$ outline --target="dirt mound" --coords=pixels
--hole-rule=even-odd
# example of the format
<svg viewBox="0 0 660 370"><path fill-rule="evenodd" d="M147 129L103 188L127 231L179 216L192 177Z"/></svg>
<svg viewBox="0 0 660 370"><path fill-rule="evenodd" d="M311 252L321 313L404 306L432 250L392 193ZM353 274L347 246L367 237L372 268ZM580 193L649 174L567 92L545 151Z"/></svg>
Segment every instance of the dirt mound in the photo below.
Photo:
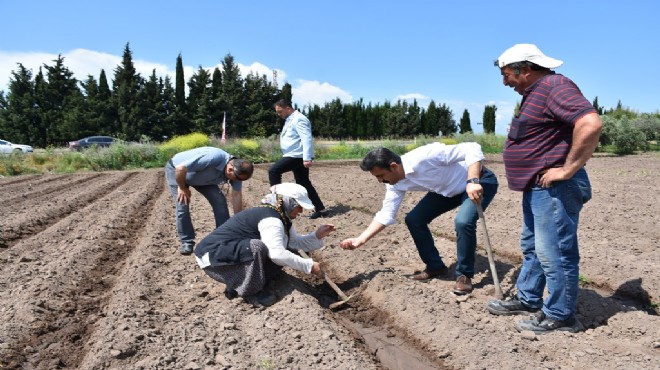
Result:
<svg viewBox="0 0 660 370"><path fill-rule="evenodd" d="M333 312L326 307L338 297L323 281L287 269L273 287L280 300L270 308L254 308L241 300L224 298L222 285L205 276L192 257L178 255L173 216L173 207L160 170L0 178L0 199L5 206L0 230L0 369L310 369L531 369L660 368L660 321L656 313L660 290L660 236L655 189L660 176L660 156L643 156L592 158L587 165L595 195L582 212L580 236L582 286L578 297L578 316L586 331L577 334L553 333L542 336L520 334L512 327L516 317L496 317L484 310L494 291L484 250L478 252L474 293L459 298L450 291L454 281L436 279L424 284L413 282L403 276L423 267L404 224L389 227L359 250L345 251L338 247L339 240L359 234L380 207L385 188L353 162L318 162L312 170L312 180L331 213L330 219L296 219L297 230L307 232L327 221L339 229L326 240L326 248L314 253L342 289L353 296L348 306ZM518 240L521 227L520 194L507 190L502 162L492 155L487 164L499 176L500 191L485 214L504 294L512 294L520 263ZM431 225L444 261L453 264L456 258L452 213L435 220ZM214 223L209 205L193 191L192 215L200 238L211 231ZM266 166L258 166L254 178L244 184L245 204L256 204L268 188ZM400 220L423 194L409 193L399 213Z"/></svg>

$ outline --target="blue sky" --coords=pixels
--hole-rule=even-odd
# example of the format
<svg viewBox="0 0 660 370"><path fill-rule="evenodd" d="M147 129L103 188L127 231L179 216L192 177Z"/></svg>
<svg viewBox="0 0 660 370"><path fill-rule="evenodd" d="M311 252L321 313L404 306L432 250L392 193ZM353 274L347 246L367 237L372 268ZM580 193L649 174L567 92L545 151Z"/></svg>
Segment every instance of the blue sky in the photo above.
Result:
<svg viewBox="0 0 660 370"><path fill-rule="evenodd" d="M418 0L248 1L195 0L181 1L0 0L0 15L3 37L0 43L0 89L6 92L10 74L21 63L36 74L39 67L48 64L61 53L65 58L65 65L82 81L90 74L97 78L102 67L110 79L128 42L138 71L146 77L155 69L158 75L174 75L176 59L180 52L183 59L186 81L199 66L212 69L229 53L241 67L244 76L251 71L271 77L276 69L280 86L285 81L293 85L293 101L300 106L312 103L320 105L337 97L346 103L361 99L375 104L415 98L424 109L431 100L449 105L458 123L464 109L468 109L473 128L480 133L484 105L497 105L496 133L505 133L519 95L502 84L501 77L493 62L504 50L517 43L535 43L547 55L565 61L557 71L574 80L590 102L597 96L601 106L614 107L618 101L637 112L656 112L660 110L660 28L658 21L660 2L655 0L601 1L562 0L525 2L517 1L460 1Z"/></svg>

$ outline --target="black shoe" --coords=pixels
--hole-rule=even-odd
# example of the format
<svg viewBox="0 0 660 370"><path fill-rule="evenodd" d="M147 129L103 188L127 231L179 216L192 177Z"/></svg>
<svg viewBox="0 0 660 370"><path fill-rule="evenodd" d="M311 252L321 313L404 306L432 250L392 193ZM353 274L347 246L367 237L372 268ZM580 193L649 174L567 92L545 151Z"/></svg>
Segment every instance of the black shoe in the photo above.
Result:
<svg viewBox="0 0 660 370"><path fill-rule="evenodd" d="M268 292L262 291L261 293L257 294L257 301L261 306L266 307L273 305L277 300L277 298L275 294Z"/></svg>
<svg viewBox="0 0 660 370"><path fill-rule="evenodd" d="M488 302L487 308L490 313L497 315L515 315L535 313L540 310L537 308L533 308L526 306L516 298L509 301L501 300L492 300Z"/></svg>
<svg viewBox="0 0 660 370"><path fill-rule="evenodd" d="M225 289L224 294L227 299L231 300L239 296L236 290L232 289Z"/></svg>
<svg viewBox="0 0 660 370"><path fill-rule="evenodd" d="M321 210L313 213L308 217L311 219L324 218L329 216L329 212L326 210Z"/></svg>
<svg viewBox="0 0 660 370"><path fill-rule="evenodd" d="M531 331L537 334L543 334L555 331L565 331L573 333L580 331L582 327L578 320L574 318L560 321L551 319L546 316L543 311L539 311L528 320L521 320L515 323L515 327L519 332L526 331Z"/></svg>
<svg viewBox="0 0 660 370"><path fill-rule="evenodd" d="M185 255L189 255L193 253L193 251L194 243L182 243L179 252L180 250L180 254Z"/></svg>
<svg viewBox="0 0 660 370"><path fill-rule="evenodd" d="M252 296L242 297L245 301L251 304L255 307L267 307L273 305L277 301L277 297L272 293L266 291L262 291Z"/></svg>

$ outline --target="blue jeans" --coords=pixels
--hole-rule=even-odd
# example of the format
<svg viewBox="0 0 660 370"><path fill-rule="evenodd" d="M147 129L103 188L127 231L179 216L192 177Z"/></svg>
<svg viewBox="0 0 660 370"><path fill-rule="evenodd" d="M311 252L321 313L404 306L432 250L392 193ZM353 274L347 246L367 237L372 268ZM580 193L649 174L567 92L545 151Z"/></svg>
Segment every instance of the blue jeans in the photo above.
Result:
<svg viewBox="0 0 660 370"><path fill-rule="evenodd" d="M570 180L553 183L548 189L537 186L523 193L523 226L521 236L521 246L523 257L522 267L517 280L518 299L527 306L535 308L542 308L544 313L553 320L566 320L575 316L579 278L579 254L577 233L578 229L579 213L584 203L591 199L591 186L585 169L581 168ZM548 297L543 302L543 295L546 284L548 288Z"/></svg>
<svg viewBox="0 0 660 370"><path fill-rule="evenodd" d="M440 215L459 207L458 213L454 221L457 238L457 264L455 270L455 276L465 275L471 279L474 275L474 265L477 240L476 235L476 225L478 218L478 214L476 206L469 198L466 192L451 197L447 197L429 191L422 199L405 217L405 221L417 248L420 257L428 270L438 270L446 267L434 243L433 237L428 226L431 221ZM486 170L481 177L481 184L483 188L483 195L482 206L485 210L496 194L498 186L497 178L490 170Z"/></svg>
<svg viewBox="0 0 660 370"><path fill-rule="evenodd" d="M178 236L182 244L195 244L196 233L192 221L190 213L189 205L184 204L177 201L178 193L178 185L168 185L176 208L175 217ZM220 185L208 185L204 186L191 186L206 198L212 208L215 220L215 226L218 227L228 220L230 216L226 199L219 186ZM174 177L174 168L167 165L165 171L166 179L173 181Z"/></svg>

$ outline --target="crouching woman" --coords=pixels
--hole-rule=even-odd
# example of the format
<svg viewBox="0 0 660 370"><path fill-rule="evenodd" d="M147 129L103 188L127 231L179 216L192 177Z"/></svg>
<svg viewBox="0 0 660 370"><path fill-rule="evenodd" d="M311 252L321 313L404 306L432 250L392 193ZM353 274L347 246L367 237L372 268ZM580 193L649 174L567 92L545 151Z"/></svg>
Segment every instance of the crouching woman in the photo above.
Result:
<svg viewBox="0 0 660 370"><path fill-rule="evenodd" d="M300 256L292 251L301 250L308 252L319 249L324 245L322 239L334 231L334 226L328 224L320 226L316 231L305 235L298 234L291 222L305 209L314 209L304 186L293 183L282 183L271 187L271 193L262 198L262 204L236 214L206 237L196 246L194 253L198 264L208 276L226 285L225 294L229 300L239 295L249 302L257 305L268 306L274 303L277 298L273 293L264 290L265 286L286 266L305 273L323 277L323 272L318 262Z"/></svg>

